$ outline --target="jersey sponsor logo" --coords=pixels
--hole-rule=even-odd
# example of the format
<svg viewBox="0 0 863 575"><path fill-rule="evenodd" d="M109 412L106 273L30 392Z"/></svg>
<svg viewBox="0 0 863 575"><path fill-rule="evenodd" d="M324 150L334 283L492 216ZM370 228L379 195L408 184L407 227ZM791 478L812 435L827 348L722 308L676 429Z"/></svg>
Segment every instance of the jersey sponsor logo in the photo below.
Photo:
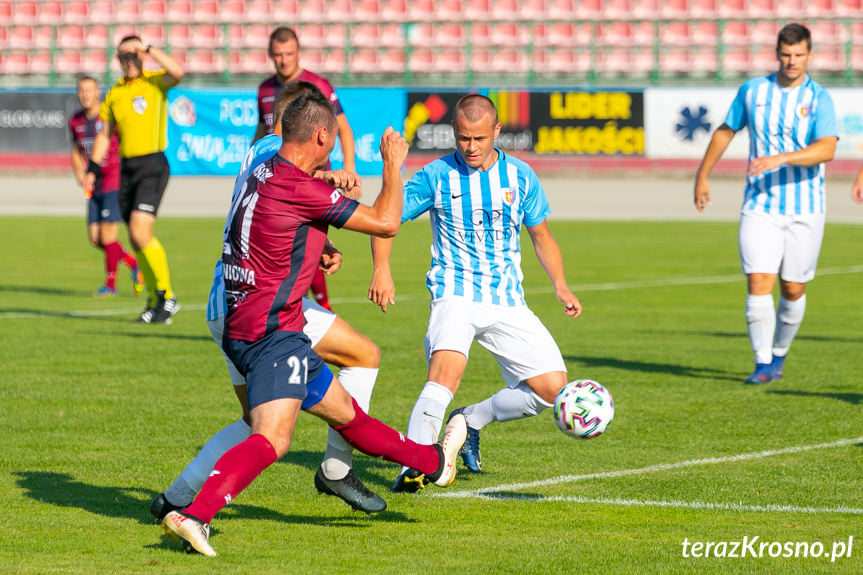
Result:
<svg viewBox="0 0 863 575"><path fill-rule="evenodd" d="M330 196L332 205L333 204L337 203L343 194L342 193L340 189L335 189Z"/></svg>
<svg viewBox="0 0 863 575"><path fill-rule="evenodd" d="M467 244L473 244L477 242L481 243L490 239L494 241L507 240L517 235L519 229L515 226L510 226L503 229L479 229L471 231L459 230L455 230L456 238Z"/></svg>
<svg viewBox="0 0 863 575"><path fill-rule="evenodd" d="M240 266L231 264L223 264L224 279L228 281L238 281L250 285L256 285L255 278L255 271Z"/></svg>
<svg viewBox="0 0 863 575"><path fill-rule="evenodd" d="M808 117L811 113L811 107L809 106L801 106L798 110L798 117L803 118Z"/></svg>
<svg viewBox="0 0 863 575"><path fill-rule="evenodd" d="M148 106L146 99L142 96L138 96L133 99L132 105L133 109L137 114L142 115L146 110Z"/></svg>

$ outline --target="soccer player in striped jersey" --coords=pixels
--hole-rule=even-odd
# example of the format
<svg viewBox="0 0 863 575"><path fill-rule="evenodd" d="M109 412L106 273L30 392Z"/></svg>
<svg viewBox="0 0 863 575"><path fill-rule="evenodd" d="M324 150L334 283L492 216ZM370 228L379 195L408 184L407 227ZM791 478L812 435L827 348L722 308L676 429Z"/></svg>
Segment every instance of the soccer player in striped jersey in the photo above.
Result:
<svg viewBox="0 0 863 575"><path fill-rule="evenodd" d="M356 331L345 321L308 298L302 298L302 309L306 321L303 332L309 337L312 347L326 363L340 367L339 380L364 411L368 411L372 392L378 372L380 351L372 341ZM160 522L167 513L190 504L220 457L228 450L248 438L250 434L246 393L246 380L226 355L227 367L232 385L243 411L243 417L214 435L165 492L156 496L151 503L150 512ZM319 492L340 497L354 509L370 513L384 511L386 502L363 485L352 469L352 449L337 432L331 429L328 433L327 446L323 462L316 472L314 482ZM299 94L317 92L315 85L300 81L286 86L279 95L274 107L275 131L254 143L245 158L235 182L232 201L241 193L248 178L259 166L276 155L282 143L280 121L284 107ZM222 264L221 258L216 262L207 308L207 323L212 336L221 349L225 315L227 311ZM337 187L352 188L360 184L358 176L342 171L317 175ZM341 255L330 243L323 258L328 275L336 272L341 263Z"/></svg>
<svg viewBox="0 0 863 575"><path fill-rule="evenodd" d="M714 133L697 174L694 189L694 203L699 212L710 204L709 174L737 132L746 126L750 137L749 161L739 228L739 246L743 273L747 276L748 288L745 310L749 336L755 359L755 370L744 382L751 384L763 384L782 377L785 358L803 319L806 305L806 286L814 277L825 224L825 163L833 159L838 139L838 132L833 103L829 94L805 73L813 53L810 31L802 24L789 24L779 32L776 49L779 71L768 76L751 79L740 87L723 124ZM773 289L778 274L780 279L780 299L774 311Z"/></svg>
<svg viewBox="0 0 863 575"><path fill-rule="evenodd" d="M468 423L468 437L461 456L469 471L480 472L479 431L492 421L509 421L536 415L552 405L555 397L568 381L564 362L554 338L526 305L522 285L520 235L522 224L526 227L539 261L548 275L565 314L574 318L582 313L582 305L567 285L560 248L545 222L551 210L537 176L527 164L504 153L493 145L501 129L494 103L484 95L472 94L460 98L452 114L457 151L434 161L415 174L405 187L402 222L430 211L432 235L432 261L425 280L432 299L426 343L429 376L410 415L407 437L425 445L436 442L446 410L459 386L467 363L471 343L475 340L492 353L498 362L507 387L482 402L455 410L449 418L461 413ZM394 303L394 288L389 266L391 241L373 238L374 274L368 297L386 311L387 303ZM415 470L403 468L392 489L397 492L413 492L425 485L425 478Z"/></svg>
<svg viewBox="0 0 863 575"><path fill-rule="evenodd" d="M116 296L116 273L120 262L126 263L132 273L133 295L140 295L144 288L144 279L134 256L126 252L117 240L118 222L122 219L118 197L119 173L118 141L116 135L112 137L108 151L100 165L101 176L96 179L92 188L85 187L86 171L96 135L102 128L103 122L100 117L101 97L98 81L90 76L81 76L77 82L77 96L82 108L69 119L69 126L72 137L72 162L74 174L79 185L85 188L84 195L88 202L88 236L91 244L105 252L106 283L95 292L95 297L106 298Z"/></svg>

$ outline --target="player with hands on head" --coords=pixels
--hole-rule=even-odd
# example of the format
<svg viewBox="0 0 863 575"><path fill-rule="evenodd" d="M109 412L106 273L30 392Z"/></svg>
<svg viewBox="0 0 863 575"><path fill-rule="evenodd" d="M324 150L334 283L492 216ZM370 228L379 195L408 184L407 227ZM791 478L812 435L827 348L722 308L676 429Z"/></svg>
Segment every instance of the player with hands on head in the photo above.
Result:
<svg viewBox="0 0 863 575"><path fill-rule="evenodd" d="M779 71L768 76L751 79L740 87L723 124L714 132L697 173L694 189L694 205L700 213L710 204L709 174L737 132L746 126L750 137L749 159L739 230L739 248L743 272L747 277L748 291L745 314L751 346L755 357L755 369L744 383L762 384L782 378L785 358L803 319L806 306L806 286L814 277L825 224L825 163L833 159L838 139L838 132L833 103L829 93L805 73L812 54L811 34L805 26L790 23L778 33L776 51ZM780 281L780 299L774 311L773 290L778 274Z"/></svg>
<svg viewBox="0 0 863 575"><path fill-rule="evenodd" d="M583 307L566 282L560 249L545 221L551 211L537 175L527 164L504 153L494 145L501 128L493 101L483 95L471 94L460 99L453 112L453 127L457 151L425 165L404 187L403 222L429 211L432 230L431 267L425 279L432 298L428 330L425 340L428 365L428 378L413 408L408 425L408 438L423 444L435 443L448 407L461 382L473 340L489 350L498 361L506 387L480 403L456 409L449 417L465 416L469 434L461 455L468 470L480 473L479 431L493 421L511 421L539 414L552 405L557 394L568 382L565 364L554 338L524 301L519 240L522 224L527 230L540 263L549 277L566 316L578 318ZM389 261L393 241L373 237L374 271L368 297L384 311L396 300ZM393 492L415 492L427 483L421 472L406 465L395 481Z"/></svg>

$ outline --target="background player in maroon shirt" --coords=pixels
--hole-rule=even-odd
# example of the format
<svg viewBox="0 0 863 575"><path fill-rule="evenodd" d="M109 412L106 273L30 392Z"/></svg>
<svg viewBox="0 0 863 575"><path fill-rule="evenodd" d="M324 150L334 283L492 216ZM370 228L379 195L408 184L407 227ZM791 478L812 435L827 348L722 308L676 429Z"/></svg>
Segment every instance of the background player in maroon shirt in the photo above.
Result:
<svg viewBox="0 0 863 575"><path fill-rule="evenodd" d="M279 93L285 84L297 81L306 81L317 86L329 100L335 111L338 125L338 134L344 157L344 169L355 173L355 143L353 133L336 93L328 80L300 67L300 49L299 40L294 30L286 27L280 27L271 32L268 51L277 73L262 82L259 86L257 96L259 115L259 123L254 139L257 140L266 135L273 133L273 105ZM319 270L315 273L311 286L311 290L318 304L327 309L331 309L329 301L325 275Z"/></svg>
<svg viewBox="0 0 863 575"><path fill-rule="evenodd" d="M223 247L223 268L228 306L222 347L246 379L252 436L223 454L193 503L180 512L172 510L162 522L167 534L181 538L188 549L212 556L216 554L209 544L209 523L215 514L246 488L263 470L288 451L301 408L324 420L354 447L370 455L408 465L428 475L429 480L445 488L455 479L455 457L467 434L466 423L460 414L451 419L439 444L420 445L368 415L357 404L311 348L308 336L299 331L303 325L301 298L308 289L313 268L317 266L329 224L373 235L392 238L399 230L402 208L402 169L409 143L390 127L383 134L380 150L384 165L382 190L372 207L359 204L310 174L324 167L335 140L336 122L332 108L321 94L301 95L288 105L282 119L282 146L278 155L255 169L243 192L233 200Z"/></svg>
<svg viewBox="0 0 863 575"><path fill-rule="evenodd" d="M140 295L144 288L144 278L138 267L136 259L125 251L117 239L118 226L121 216L117 192L119 185L119 167L118 142L115 135L110 143L108 152L101 165L102 175L96 181L92 189L84 188L84 195L88 202L88 238L93 246L104 251L106 276L105 283L94 293L95 297L107 298L116 295L116 272L121 261L131 269L134 296ZM81 76L77 83L77 97L82 108L70 118L69 124L72 140L72 164L75 177L80 186L85 187L85 175L95 136L102 129L102 121L99 116L101 97L99 84L92 76Z"/></svg>

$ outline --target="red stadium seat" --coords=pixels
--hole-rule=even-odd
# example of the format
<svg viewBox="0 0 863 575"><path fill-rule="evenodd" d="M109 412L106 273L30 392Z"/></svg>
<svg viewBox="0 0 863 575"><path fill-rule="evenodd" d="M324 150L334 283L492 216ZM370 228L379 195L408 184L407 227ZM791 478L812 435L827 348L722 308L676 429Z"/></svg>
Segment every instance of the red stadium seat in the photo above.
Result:
<svg viewBox="0 0 863 575"><path fill-rule="evenodd" d="M717 0L690 0L689 11L690 18L713 18L717 17L719 13L719 9Z"/></svg>
<svg viewBox="0 0 863 575"><path fill-rule="evenodd" d="M718 16L726 18L744 18L748 17L746 10L746 0L724 0L719 3Z"/></svg>
<svg viewBox="0 0 863 575"><path fill-rule="evenodd" d="M778 22L772 21L754 21L749 28L749 36L751 44L760 45L771 45L775 46L776 39L780 28Z"/></svg>
<svg viewBox="0 0 863 575"><path fill-rule="evenodd" d="M687 46L693 43L689 22L683 21L672 21L660 25L659 32L661 44L665 46Z"/></svg>
<svg viewBox="0 0 863 575"><path fill-rule="evenodd" d="M488 20L491 16L491 10L492 4L491 0L465 0L463 7L463 14L465 19L470 20Z"/></svg>
<svg viewBox="0 0 863 575"><path fill-rule="evenodd" d="M625 48L601 48L598 54L596 69L599 74L603 76L618 76L630 73L632 69L632 65L630 51Z"/></svg>
<svg viewBox="0 0 863 575"><path fill-rule="evenodd" d="M405 44L405 38L404 25L400 23L391 23L393 22L381 25L380 38L380 45L384 47L402 48Z"/></svg>
<svg viewBox="0 0 863 575"><path fill-rule="evenodd" d="M323 65L325 54L325 49L321 48L309 48L307 49L303 48L301 55L301 59L303 68L313 71L319 71Z"/></svg>
<svg viewBox="0 0 863 575"><path fill-rule="evenodd" d="M165 21L167 14L167 6L165 0L144 0L141 9L141 16L144 21L151 22L161 22Z"/></svg>
<svg viewBox="0 0 863 575"><path fill-rule="evenodd" d="M684 75L690 72L692 66L689 55L690 51L686 48L674 48L663 51L660 55L659 64L659 70L662 75Z"/></svg>
<svg viewBox="0 0 863 575"><path fill-rule="evenodd" d="M223 45L222 28L221 24L197 24L192 27L192 34L191 36L192 46L196 48L219 48Z"/></svg>
<svg viewBox="0 0 863 575"><path fill-rule="evenodd" d="M353 23L350 28L350 42L353 47L363 48L368 47L372 48L378 46L381 42L379 26L373 23ZM352 66L353 69L353 61Z"/></svg>
<svg viewBox="0 0 863 575"><path fill-rule="evenodd" d="M630 0L604 0L602 3L603 16L616 19L632 17L632 6Z"/></svg>
<svg viewBox="0 0 863 575"><path fill-rule="evenodd" d="M620 46L627 46L631 44L632 35L631 24L628 22L604 22L598 25L598 42L603 45Z"/></svg>
<svg viewBox="0 0 863 575"><path fill-rule="evenodd" d="M631 44L638 46L653 46L658 33L654 21L643 21L639 22L634 22L631 26Z"/></svg>
<svg viewBox="0 0 863 575"><path fill-rule="evenodd" d="M643 19L654 19L658 17L660 13L660 4L659 0L632 0L631 16L634 18Z"/></svg>
<svg viewBox="0 0 863 575"><path fill-rule="evenodd" d="M526 26L516 23L502 22L493 24L491 30L491 40L495 46L525 46L529 43L530 39L529 31Z"/></svg>
<svg viewBox="0 0 863 575"><path fill-rule="evenodd" d="M127 23L135 23L139 22L141 18L140 5L137 0L125 0L115 4L115 11L113 20L118 22Z"/></svg>
<svg viewBox="0 0 863 575"><path fill-rule="evenodd" d="M491 5L490 15L492 19L510 21L519 20L524 18L520 5L522 3L517 0L495 0Z"/></svg>
<svg viewBox="0 0 863 575"><path fill-rule="evenodd" d="M191 26L187 24L171 24L170 27L167 40L172 48L180 48L184 49L190 47L193 43Z"/></svg>
<svg viewBox="0 0 863 575"><path fill-rule="evenodd" d="M277 16L280 22L293 22L300 19L300 8L298 0L275 0L273 7L273 14ZM273 15L269 15L267 19L272 19Z"/></svg>
<svg viewBox="0 0 863 575"><path fill-rule="evenodd" d="M657 66L655 53L652 47L631 47L629 51L630 57L630 71L627 75L634 78L645 78L649 77Z"/></svg>
<svg viewBox="0 0 863 575"><path fill-rule="evenodd" d="M749 44L749 27L747 23L742 21L730 21L725 23L724 29L722 33L722 42L727 45L736 46L745 46Z"/></svg>
<svg viewBox="0 0 863 575"><path fill-rule="evenodd" d="M229 55L229 71L234 74L243 74L264 75L272 72L268 56L265 50L257 49L246 50L244 49L232 49Z"/></svg>
<svg viewBox="0 0 863 575"><path fill-rule="evenodd" d="M328 0L324 15L324 20L332 22L345 22L353 19L354 0Z"/></svg>
<svg viewBox="0 0 863 575"><path fill-rule="evenodd" d="M185 69L189 74L197 74L208 75L221 73L225 70L225 66L221 51L203 49L193 51L188 53Z"/></svg>
<svg viewBox="0 0 863 575"><path fill-rule="evenodd" d="M846 59L844 49L840 46L823 46L815 51L814 56L811 62L810 66L813 71L820 71L834 73L844 72L846 69Z"/></svg>
<svg viewBox="0 0 863 575"><path fill-rule="evenodd" d="M8 38L8 44L10 48L17 49L28 49L35 46L34 33L34 27L30 26L21 25L10 28Z"/></svg>
<svg viewBox="0 0 863 575"><path fill-rule="evenodd" d="M82 58L82 67L85 73L99 77L106 73L108 70L107 56L104 50L91 49L84 52ZM103 92L107 90L107 88L103 88Z"/></svg>
<svg viewBox="0 0 863 575"><path fill-rule="evenodd" d="M438 0L437 6L433 6L431 14L434 17L446 20L463 20L463 12L465 8L465 4L466 0Z"/></svg>
<svg viewBox="0 0 863 575"><path fill-rule="evenodd" d="M297 16L300 21L307 22L314 22L323 21L328 19L326 15L327 7L325 0L304 0L298 4L298 11Z"/></svg>
<svg viewBox="0 0 863 575"><path fill-rule="evenodd" d="M850 16L859 16L863 10L863 2L860 0L836 0L835 15L845 17Z"/></svg>
<svg viewBox="0 0 863 575"><path fill-rule="evenodd" d="M274 10L273 3L269 0L251 0L250 2L246 2L245 11L246 20L253 22L266 22L273 18L281 22L286 17Z"/></svg>
<svg viewBox="0 0 863 575"><path fill-rule="evenodd" d="M354 53L351 57L349 65L350 72L353 74L375 74L380 73L380 69L377 51L373 48L361 48Z"/></svg>
<svg viewBox="0 0 863 575"><path fill-rule="evenodd" d="M66 4L63 18L66 23L85 23L90 20L89 13L90 2L73 1Z"/></svg>
<svg viewBox="0 0 863 575"><path fill-rule="evenodd" d="M440 51L435 60L434 72L443 75L457 75L464 74L468 68L465 59L465 54L463 50L452 48L447 48Z"/></svg>
<svg viewBox="0 0 863 575"><path fill-rule="evenodd" d="M426 21L435 16L436 10L435 0L415 0L407 4L406 19L412 21Z"/></svg>
<svg viewBox="0 0 863 575"><path fill-rule="evenodd" d="M0 3L0 25L6 25L13 22L13 8L12 3L7 0L2 0Z"/></svg>
<svg viewBox="0 0 863 575"><path fill-rule="evenodd" d="M321 70L322 74L336 75L344 73L346 62L344 51L340 48L332 48L327 51Z"/></svg>
<svg viewBox="0 0 863 575"><path fill-rule="evenodd" d="M35 24L38 20L38 3L33 1L18 1L14 3L14 9L12 14L14 23L29 24Z"/></svg>
<svg viewBox="0 0 863 575"><path fill-rule="evenodd" d="M71 25L57 28L57 47L63 49L79 49L84 47L86 43L86 35L85 28L80 25Z"/></svg>
<svg viewBox="0 0 863 575"><path fill-rule="evenodd" d="M553 19L574 19L576 16L577 8L575 0L548 0L547 4L548 16ZM595 0L590 0L590 2L586 2L586 4L595 4Z"/></svg>
<svg viewBox="0 0 863 575"><path fill-rule="evenodd" d="M353 10L353 15L357 20L367 22L379 22L381 19L382 6L380 0L359 0Z"/></svg>
<svg viewBox="0 0 863 575"><path fill-rule="evenodd" d="M719 64L723 72L731 75L744 74L750 74L752 67L748 47L731 47L725 52L723 60Z"/></svg>
<svg viewBox="0 0 863 575"><path fill-rule="evenodd" d="M688 18L689 16L687 0L667 0L661 3L660 12L660 16L664 18Z"/></svg>
<svg viewBox="0 0 863 575"><path fill-rule="evenodd" d="M220 4L219 0L197 0L194 5L193 18L194 22L219 22L220 20L219 14L220 8ZM216 66L215 61L211 66Z"/></svg>
<svg viewBox="0 0 863 575"><path fill-rule="evenodd" d="M50 52L46 50L33 53L31 53L27 73L33 75L46 75L50 73L52 65L52 61Z"/></svg>
<svg viewBox="0 0 863 575"><path fill-rule="evenodd" d="M521 18L525 20L537 20L544 19L548 13L546 0L527 0L521 3Z"/></svg>
<svg viewBox="0 0 863 575"><path fill-rule="evenodd" d="M318 48L328 46L330 43L328 29L323 23L307 23L295 29L299 38L301 47L314 47Z"/></svg>
<svg viewBox="0 0 863 575"><path fill-rule="evenodd" d="M718 26L716 22L712 20L704 20L702 21L696 21L690 28L690 44L697 46L713 46L717 45L718 37Z"/></svg>
<svg viewBox="0 0 863 575"><path fill-rule="evenodd" d="M407 0L383 0L380 14L381 18L390 21L403 21L407 19L408 11Z"/></svg>
<svg viewBox="0 0 863 575"><path fill-rule="evenodd" d="M94 2L91 2L88 7L89 13L89 22L96 23L113 23L115 19L114 16L115 8L114 3L106 1L98 1Z"/></svg>
<svg viewBox="0 0 863 575"><path fill-rule="evenodd" d="M220 5L219 14L220 21L226 23L239 22L246 19L246 3L242 0L223 0Z"/></svg>
<svg viewBox="0 0 863 575"><path fill-rule="evenodd" d="M145 44L151 44L157 46L165 46L165 30L161 24L147 24L138 30L139 37L141 37Z"/></svg>
<svg viewBox="0 0 863 575"><path fill-rule="evenodd" d="M521 75L527 72L529 67L529 63L523 51L515 48L501 48L493 55L491 65L491 71L504 75Z"/></svg>
<svg viewBox="0 0 863 575"><path fill-rule="evenodd" d="M432 23L419 22L411 25L408 32L407 39L408 44L412 46L424 46L431 47L437 45L436 34L436 26Z"/></svg>
<svg viewBox="0 0 863 575"><path fill-rule="evenodd" d="M87 47L92 48L105 50L109 46L108 33L108 29L106 25L102 24L96 24L87 27L85 37L85 43Z"/></svg>
<svg viewBox="0 0 863 575"><path fill-rule="evenodd" d="M119 43L121 39L127 36L137 34L137 30L135 26L128 24L121 24L116 26L113 31L112 45L115 46Z"/></svg>
<svg viewBox="0 0 863 575"><path fill-rule="evenodd" d="M429 73L434 69L435 56L431 48L414 48L410 53L407 64L407 67L410 72L422 74Z"/></svg>
<svg viewBox="0 0 863 575"><path fill-rule="evenodd" d="M253 24L247 24L243 26L243 38L239 47L250 47L268 49L269 37L272 28L267 24L261 24L255 23ZM302 39L301 40L301 46L304 46Z"/></svg>
<svg viewBox="0 0 863 575"><path fill-rule="evenodd" d="M62 2L55 0L42 1L39 8L38 21L45 24L58 24L63 21L64 5Z"/></svg>
<svg viewBox="0 0 863 575"><path fill-rule="evenodd" d="M405 70L405 57L404 50L396 48L385 50L381 55L379 64L382 73L393 74L402 74Z"/></svg>
<svg viewBox="0 0 863 575"><path fill-rule="evenodd" d="M560 16L568 18L575 17L581 19L597 18L602 16L603 0L583 0L578 2L573 14L570 4L577 4L567 0L553 0L553 3L551 12L557 14L559 9Z"/></svg>
<svg viewBox="0 0 863 575"><path fill-rule="evenodd" d="M819 51L822 46L829 46L842 45L847 41L848 37L846 27L835 21L818 20L811 23L810 28L814 44Z"/></svg>
<svg viewBox="0 0 863 575"><path fill-rule="evenodd" d="M811 0L783 0L778 2L777 1L775 16L779 16L785 18L795 19L805 17L807 4L816 4L818 3ZM820 16L829 15L830 12L821 10Z"/></svg>
<svg viewBox="0 0 863 575"><path fill-rule="evenodd" d="M54 69L59 74L69 74L76 75L85 71L82 65L82 56L80 50L65 50L57 53L54 62Z"/></svg>
<svg viewBox="0 0 863 575"><path fill-rule="evenodd" d="M778 63L775 49L775 45L756 48L751 52L751 70L754 75L771 73L776 71L778 67Z"/></svg>
<svg viewBox="0 0 863 575"><path fill-rule="evenodd" d="M22 51L10 51L4 53L4 58L2 64L2 73L10 75L23 75L29 72L30 68L30 56L28 52Z"/></svg>
<svg viewBox="0 0 863 575"><path fill-rule="evenodd" d="M166 19L173 22L187 22L193 20L193 7L192 0L171 0L167 6L167 12Z"/></svg>
<svg viewBox="0 0 863 575"><path fill-rule="evenodd" d="M766 17L775 15L777 2L774 0L749 0L747 7L747 13L748 17L753 18ZM780 4L782 0L779 1Z"/></svg>

